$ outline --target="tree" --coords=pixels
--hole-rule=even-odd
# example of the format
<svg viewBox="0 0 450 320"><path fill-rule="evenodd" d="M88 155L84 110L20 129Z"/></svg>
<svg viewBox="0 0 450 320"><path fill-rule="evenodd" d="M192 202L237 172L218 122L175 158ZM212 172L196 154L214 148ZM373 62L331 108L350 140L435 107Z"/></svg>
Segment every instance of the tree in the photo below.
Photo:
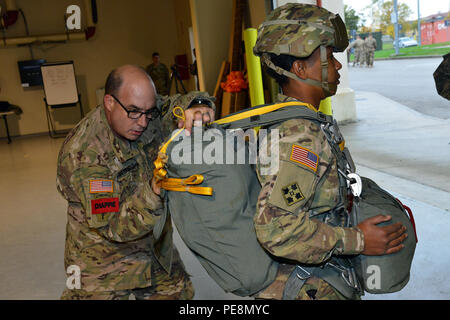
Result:
<svg viewBox="0 0 450 320"><path fill-rule="evenodd" d="M376 4L373 15L379 16L380 29L383 34L388 34L394 38L394 30L393 25L391 22L391 16L394 11L394 4L392 0L373 0L371 5L373 8ZM397 7L398 17L398 23L402 25L402 28L406 29L410 28L407 22L408 17L412 14L412 11L407 4L403 3L398 3Z"/></svg>
<svg viewBox="0 0 450 320"><path fill-rule="evenodd" d="M355 10L349 6L345 5L344 6L345 22L349 35L351 30L357 30L358 28L359 19L360 19Z"/></svg>

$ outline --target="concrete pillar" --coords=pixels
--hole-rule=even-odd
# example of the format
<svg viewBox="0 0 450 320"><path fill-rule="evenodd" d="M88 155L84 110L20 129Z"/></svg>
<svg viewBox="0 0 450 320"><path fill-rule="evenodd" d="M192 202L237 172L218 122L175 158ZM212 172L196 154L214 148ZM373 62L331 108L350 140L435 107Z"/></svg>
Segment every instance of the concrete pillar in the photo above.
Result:
<svg viewBox="0 0 450 320"><path fill-rule="evenodd" d="M336 59L342 64L342 68L339 72L341 78L337 93L332 98L332 109L334 118L340 123L352 122L356 121L356 116L355 93L349 86L348 73L347 50L342 53L335 53ZM337 13L344 19L344 7L343 0L322 0L322 7L332 12ZM317 4L317 0L278 0L278 6L281 6L285 4L294 2L298 3Z"/></svg>

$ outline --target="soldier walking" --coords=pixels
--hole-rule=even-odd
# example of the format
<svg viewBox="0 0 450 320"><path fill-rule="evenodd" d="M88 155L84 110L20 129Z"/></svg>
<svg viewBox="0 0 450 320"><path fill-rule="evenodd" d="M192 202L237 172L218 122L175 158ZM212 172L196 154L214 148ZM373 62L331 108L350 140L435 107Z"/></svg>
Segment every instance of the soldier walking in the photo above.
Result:
<svg viewBox="0 0 450 320"><path fill-rule="evenodd" d="M376 51L377 45L376 40L373 38L372 33L369 33L368 37L364 40L365 54L367 66L368 67L370 68L373 67L374 55L375 49Z"/></svg>
<svg viewBox="0 0 450 320"><path fill-rule="evenodd" d="M357 65L361 66L364 62L364 39L363 41L359 35L358 35L356 40L351 43L349 47L349 51L352 48L354 48L354 57L353 68L356 64Z"/></svg>

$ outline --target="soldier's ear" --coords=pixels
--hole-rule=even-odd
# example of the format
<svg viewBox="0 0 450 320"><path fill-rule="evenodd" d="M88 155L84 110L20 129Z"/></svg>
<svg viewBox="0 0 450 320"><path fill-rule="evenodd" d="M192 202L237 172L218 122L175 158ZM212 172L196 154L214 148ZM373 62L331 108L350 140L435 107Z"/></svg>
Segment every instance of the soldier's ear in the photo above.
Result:
<svg viewBox="0 0 450 320"><path fill-rule="evenodd" d="M103 100L104 107L110 112L112 111L112 104L113 106L114 99L111 95L107 94L105 94Z"/></svg>
<svg viewBox="0 0 450 320"><path fill-rule="evenodd" d="M307 75L306 77L307 72L306 71L307 65L305 60L297 60L292 64L291 71L291 72L298 76L299 78L303 79L307 79Z"/></svg>

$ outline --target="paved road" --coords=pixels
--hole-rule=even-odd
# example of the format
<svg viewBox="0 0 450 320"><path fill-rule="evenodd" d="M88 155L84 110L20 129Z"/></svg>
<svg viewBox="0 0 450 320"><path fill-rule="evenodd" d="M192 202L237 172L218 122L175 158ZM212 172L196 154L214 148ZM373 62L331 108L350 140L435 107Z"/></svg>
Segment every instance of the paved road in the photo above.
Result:
<svg viewBox="0 0 450 320"><path fill-rule="evenodd" d="M362 68L349 66L349 75L350 87L356 91L372 91L380 94L424 114L429 115L443 119L450 119L450 102L437 94L433 77L433 73L441 62L442 58L426 58L422 59L411 59L391 60L375 61L374 68Z"/></svg>

